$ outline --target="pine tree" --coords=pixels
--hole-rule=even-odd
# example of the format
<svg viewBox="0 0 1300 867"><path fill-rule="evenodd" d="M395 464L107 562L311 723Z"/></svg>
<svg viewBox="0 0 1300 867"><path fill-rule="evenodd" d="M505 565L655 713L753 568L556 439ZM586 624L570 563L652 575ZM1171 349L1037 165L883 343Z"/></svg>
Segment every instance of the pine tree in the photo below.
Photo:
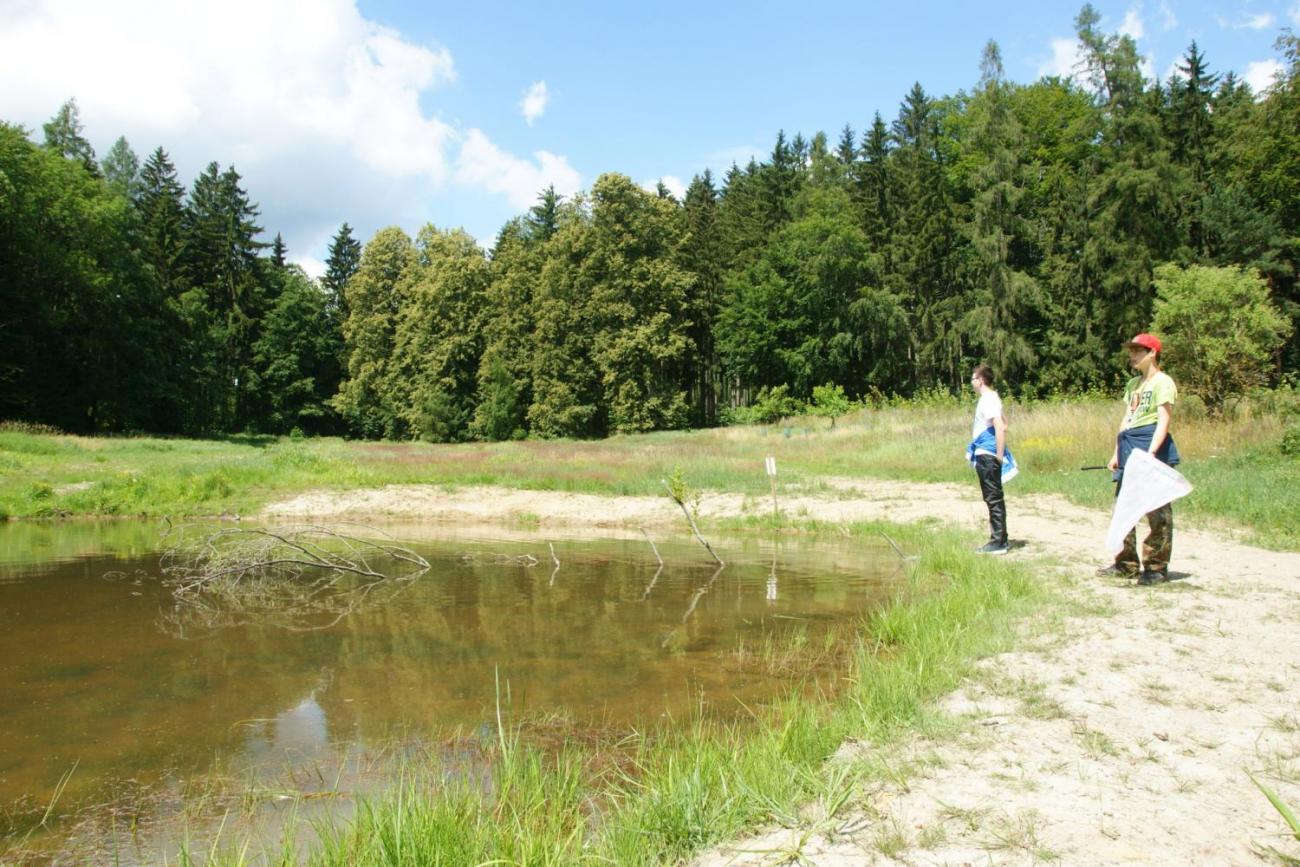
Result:
<svg viewBox="0 0 1300 867"><path fill-rule="evenodd" d="M1023 373L1036 361L1036 351L1031 343L1042 298L1036 280L1013 263L1015 248L1022 243L1026 185L1020 154L1024 144L1022 130L1012 110L998 46L991 40L984 49L978 92L968 107L971 123L971 144L978 166L971 180L973 189L968 230L973 249L972 288L962 324L969 343L968 358L987 360L1004 380L1017 385Z"/></svg>
<svg viewBox="0 0 1300 867"><path fill-rule="evenodd" d="M259 334L252 348L252 365L261 388L260 396L265 405L258 419L258 428L269 432L282 434L297 431L309 434L326 434L335 431L335 414L329 403L339 385L341 348L338 335L326 313L326 298L298 266L287 265L275 275L280 285L273 305L259 323Z"/></svg>
<svg viewBox="0 0 1300 867"><path fill-rule="evenodd" d="M100 177L100 171L93 148L82 134L83 130L79 115L79 110L75 99L70 99L63 104L55 115L43 126L46 148L66 158L80 161L91 176Z"/></svg>
<svg viewBox="0 0 1300 867"><path fill-rule="evenodd" d="M719 201L718 220L723 246L721 260L724 270L739 268L760 255L768 237L762 182L759 165L752 159L744 170L733 164L726 174Z"/></svg>
<svg viewBox="0 0 1300 867"><path fill-rule="evenodd" d="M858 156L855 134L851 126L846 122L841 132L841 136L836 148L836 155L845 169L845 178L849 177L849 170L857 160Z"/></svg>
<svg viewBox="0 0 1300 867"><path fill-rule="evenodd" d="M884 287L907 298L915 326L913 353L919 385L928 386L957 381L963 354L961 338L954 326L963 309L955 273L956 230L949 186L940 155L938 119L933 102L917 82L905 97L891 133L897 146L889 158L897 193L895 223L888 254Z"/></svg>
<svg viewBox="0 0 1300 867"><path fill-rule="evenodd" d="M1152 280L1155 264L1173 257L1179 245L1180 201L1189 191L1185 173L1173 164L1158 118L1145 94L1136 45L1129 36L1106 35L1097 30L1100 15L1087 4L1076 19L1076 30L1085 50L1085 58L1105 119L1096 177L1089 194L1090 230L1084 249L1085 275L1101 302L1093 314L1110 346L1143 329L1150 322L1154 293Z"/></svg>
<svg viewBox="0 0 1300 867"><path fill-rule="evenodd" d="M851 195L857 206L862 224L871 249L883 255L882 266L888 272L891 268L891 238L895 222L894 195L890 159L892 141L884 121L877 111L870 128L864 135L861 147L861 160L854 164L850 189Z"/></svg>
<svg viewBox="0 0 1300 867"><path fill-rule="evenodd" d="M554 185L549 185L539 196L538 204L532 207L529 212L529 225L534 236L540 240L545 241L550 239L558 229L560 216L560 208L564 198L556 192Z"/></svg>
<svg viewBox="0 0 1300 867"><path fill-rule="evenodd" d="M257 338L256 325L268 302L259 279L258 256L265 245L255 239L262 229L256 222L258 211L242 188L240 176L232 166L223 172L213 161L196 180L187 203L185 257L190 282L198 296L188 300L189 317L206 325L208 364L212 392L209 396L218 430L241 430L255 423L253 412L258 388L251 365L252 346Z"/></svg>
<svg viewBox="0 0 1300 867"><path fill-rule="evenodd" d="M280 233L277 233L271 246L271 263L277 269L284 269L286 265L287 248Z"/></svg>
<svg viewBox="0 0 1300 867"><path fill-rule="evenodd" d="M788 144L782 130L778 136L768 163L762 165L759 174L763 198L764 229L769 235L791 220L793 202L801 184L801 174L806 147L801 136L798 137L799 149Z"/></svg>
<svg viewBox="0 0 1300 867"><path fill-rule="evenodd" d="M331 241L326 262L326 271L322 278L321 283L327 297L328 307L340 324L347 316L346 296L345 289L347 283L358 270L362 254L361 244L353 237L352 228L345 221Z"/></svg>
<svg viewBox="0 0 1300 867"><path fill-rule="evenodd" d="M125 137L119 137L103 160L101 168L103 176L111 189L118 195L133 202L140 192L140 183L139 179L140 165L138 157L131 148Z"/></svg>
<svg viewBox="0 0 1300 867"><path fill-rule="evenodd" d="M717 422L718 403L724 382L715 343L716 322L723 300L723 241L719 219L718 193L714 186L712 174L706 169L703 175L696 175L687 189L684 200L685 235L680 248L679 263L693 277L687 310L691 322L689 337L692 347L692 358L689 375L693 423L710 427Z"/></svg>

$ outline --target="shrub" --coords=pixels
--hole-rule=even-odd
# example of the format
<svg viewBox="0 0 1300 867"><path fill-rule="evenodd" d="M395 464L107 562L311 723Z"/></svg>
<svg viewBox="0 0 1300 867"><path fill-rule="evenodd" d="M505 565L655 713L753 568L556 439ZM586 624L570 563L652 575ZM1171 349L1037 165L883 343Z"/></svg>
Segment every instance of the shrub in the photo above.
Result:
<svg viewBox="0 0 1300 867"><path fill-rule="evenodd" d="M1300 426L1288 428L1282 435L1280 446L1280 450L1282 454L1293 457L1300 457Z"/></svg>
<svg viewBox="0 0 1300 867"><path fill-rule="evenodd" d="M836 418L849 412L853 407L853 403L846 396L842 386L828 383L827 385L814 387L811 411L814 415L830 418L833 428Z"/></svg>
<svg viewBox="0 0 1300 867"><path fill-rule="evenodd" d="M1274 368L1274 355L1291 333L1291 324L1270 301L1268 288L1261 277L1242 268L1193 266L1184 269L1170 263L1156 268L1155 279L1157 294L1153 327L1164 339L1168 365L1177 380L1190 392L1200 395L1212 415L1221 415L1226 404L1245 395L1251 389L1266 383Z"/></svg>
<svg viewBox="0 0 1300 867"><path fill-rule="evenodd" d="M788 385L782 384L769 389L765 387L760 390L750 408L753 415L753 421L760 423L774 424L789 416L797 415L804 411L805 404L788 393Z"/></svg>

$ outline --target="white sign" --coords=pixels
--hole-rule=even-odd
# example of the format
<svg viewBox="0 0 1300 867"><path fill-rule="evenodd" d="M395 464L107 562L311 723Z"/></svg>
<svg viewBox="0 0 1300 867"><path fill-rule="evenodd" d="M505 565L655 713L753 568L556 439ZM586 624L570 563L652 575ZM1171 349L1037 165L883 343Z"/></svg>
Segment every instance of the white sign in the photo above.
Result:
<svg viewBox="0 0 1300 867"><path fill-rule="evenodd" d="M769 476L775 477L777 473L775 457L769 456L766 459L766 471Z"/></svg>

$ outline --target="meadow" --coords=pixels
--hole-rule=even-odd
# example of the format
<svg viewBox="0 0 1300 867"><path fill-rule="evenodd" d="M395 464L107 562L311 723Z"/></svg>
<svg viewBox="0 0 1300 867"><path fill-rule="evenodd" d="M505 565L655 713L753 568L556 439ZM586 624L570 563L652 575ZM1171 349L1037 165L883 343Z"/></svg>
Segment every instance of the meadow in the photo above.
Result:
<svg viewBox="0 0 1300 867"><path fill-rule="evenodd" d="M83 437L25 431L14 425L0 427L0 518L252 515L269 503L310 489L346 490L390 484L493 485L614 495L662 495L661 480L677 470L694 490L766 495L765 456L776 456L781 491L828 492L825 477L975 483L963 453L969 430L969 402L951 399L859 410L833 424L821 418L795 418L780 424L625 436L596 441L550 440L445 445L253 436L195 440L142 437ZM1180 468L1197 489L1179 504L1179 515L1272 548L1300 549L1300 459L1293 446L1300 423L1300 395L1285 389L1242 404L1228 418L1211 418L1191 399L1179 408L1173 431L1185 461ZM1115 401L1084 399L1009 405L1011 443L1023 473L1007 489L1013 511L1017 494L1056 493L1082 505L1106 509L1114 490L1105 471L1081 472L1080 466L1104 464L1110 455L1120 409Z"/></svg>
<svg viewBox="0 0 1300 867"><path fill-rule="evenodd" d="M351 805L348 817L293 820L292 792L286 833L270 841L235 827L256 817L259 797L236 796L216 822L195 814L192 839L162 857L163 863L464 864L669 864L760 825L814 813L825 828L842 816L870 808L860 800L874 781L904 779L916 769L896 760L890 745L917 731L940 735L953 722L934 711L933 700L954 688L982 658L1013 646L1024 629L1045 630L1073 604L1041 577L1053 562L977 557L967 533L931 526L855 524L836 528L839 534L866 540L885 532L915 560L900 561L900 584L892 603L864 613L860 629L838 637L837 648L792 644L735 650L778 667L790 681L789 695L738 720L699 715L638 730L600 733L568 731L562 722L502 718L485 744L488 777L447 778L414 760L377 793L333 795ZM394 483L482 484L615 495L662 495L661 479L677 471L693 488L767 496L764 457L776 457L782 490L843 496L830 477L974 483L963 457L970 412L964 400L934 402L860 410L831 424L824 419L794 419L782 424L621 437L605 440L443 445L245 436L202 441L140 437L89 438L17 429L0 430L0 509L10 518L254 514L266 503L312 488L343 490ZM1293 393L1286 392L1216 420L1190 406L1177 417L1175 432L1196 492L1180 504L1180 514L1199 524L1228 527L1251 541L1276 548L1299 549L1300 463L1288 445L1295 422ZM1044 492L1105 509L1113 492L1106 473L1078 470L1107 460L1120 410L1113 401L1086 400L1011 405L1011 443L1024 469L1008 497ZM848 758L832 759L849 740L864 746ZM813 532L823 528L793 518L787 530ZM836 668L829 687L824 677L828 658ZM743 519L719 523L743 530Z"/></svg>

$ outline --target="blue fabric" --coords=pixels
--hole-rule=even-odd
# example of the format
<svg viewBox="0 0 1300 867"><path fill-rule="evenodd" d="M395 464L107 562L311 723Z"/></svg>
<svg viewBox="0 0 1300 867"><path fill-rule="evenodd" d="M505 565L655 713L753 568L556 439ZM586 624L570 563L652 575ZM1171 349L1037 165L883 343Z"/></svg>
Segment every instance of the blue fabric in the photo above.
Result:
<svg viewBox="0 0 1300 867"><path fill-rule="evenodd" d="M1149 450L1157 425L1151 424L1121 431L1117 437L1117 450L1119 469L1113 472L1112 477L1115 482L1122 481L1123 469L1133 449ZM1181 461L1173 436L1168 433L1160 448L1153 456L1169 466L1177 466Z"/></svg>
<svg viewBox="0 0 1300 867"><path fill-rule="evenodd" d="M996 455L996 433L994 428L991 424L987 429L972 441L968 446L966 452L969 462L974 466L977 449L986 451L991 454ZM1001 467L1001 478L1003 482L1013 479L1018 473L1018 468L1009 446L1004 451L1003 461Z"/></svg>

